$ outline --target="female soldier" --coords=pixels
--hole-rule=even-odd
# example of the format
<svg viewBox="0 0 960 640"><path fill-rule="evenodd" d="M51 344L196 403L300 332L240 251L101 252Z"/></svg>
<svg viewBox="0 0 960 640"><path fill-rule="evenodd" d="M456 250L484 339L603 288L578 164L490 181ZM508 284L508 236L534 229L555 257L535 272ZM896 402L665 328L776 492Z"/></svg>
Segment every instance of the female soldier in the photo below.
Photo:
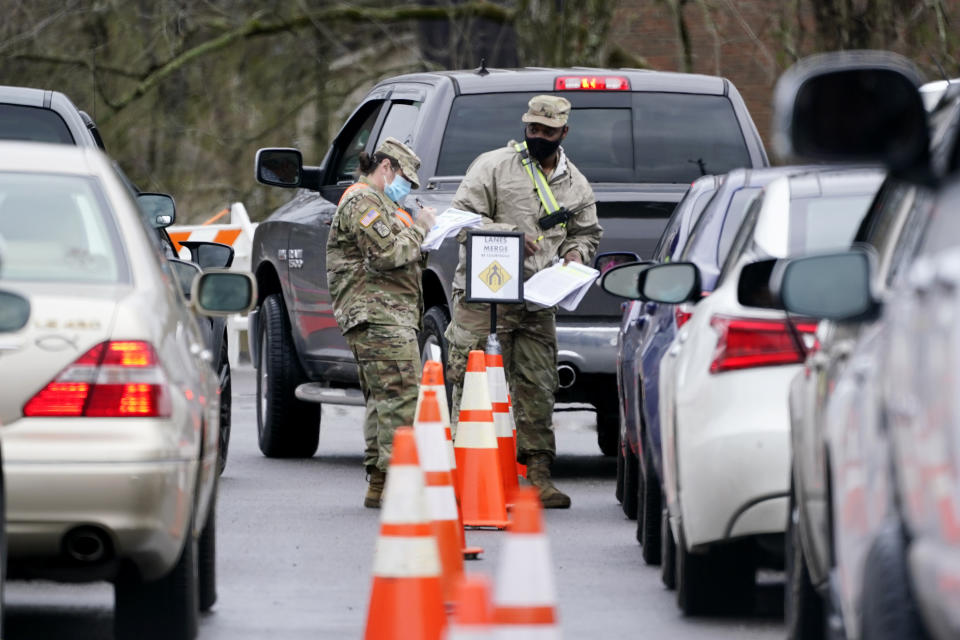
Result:
<svg viewBox="0 0 960 640"><path fill-rule="evenodd" d="M363 506L379 508L395 427L413 423L420 373L420 359L416 335L422 311L421 271L422 257L420 246L425 235L435 222L435 209L423 208L415 220L398 205L412 188L419 188L418 168L421 162L412 149L395 138L387 137L371 157L365 152L360 153L359 180L343 194L332 222L327 245L327 274L335 318L358 364L360 384L366 401L364 464L369 475L369 483Z"/></svg>

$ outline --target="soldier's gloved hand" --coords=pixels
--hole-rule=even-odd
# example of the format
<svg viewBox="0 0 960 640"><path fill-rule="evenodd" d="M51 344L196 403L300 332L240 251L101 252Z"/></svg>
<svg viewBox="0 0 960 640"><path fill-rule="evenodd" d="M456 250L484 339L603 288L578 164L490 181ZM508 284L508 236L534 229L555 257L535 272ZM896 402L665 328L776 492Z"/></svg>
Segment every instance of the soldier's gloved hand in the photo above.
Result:
<svg viewBox="0 0 960 640"><path fill-rule="evenodd" d="M578 250L572 249L564 254L563 259L563 265L566 266L570 262L574 262L578 263L583 264L582 258Z"/></svg>
<svg viewBox="0 0 960 640"><path fill-rule="evenodd" d="M436 219L436 209L433 207L425 207L420 209L417 218L418 221L423 220L425 225L428 229L434 226Z"/></svg>
<svg viewBox="0 0 960 640"><path fill-rule="evenodd" d="M537 238L528 234L524 234L524 245L525 257L528 257L539 251L540 248L537 241Z"/></svg>

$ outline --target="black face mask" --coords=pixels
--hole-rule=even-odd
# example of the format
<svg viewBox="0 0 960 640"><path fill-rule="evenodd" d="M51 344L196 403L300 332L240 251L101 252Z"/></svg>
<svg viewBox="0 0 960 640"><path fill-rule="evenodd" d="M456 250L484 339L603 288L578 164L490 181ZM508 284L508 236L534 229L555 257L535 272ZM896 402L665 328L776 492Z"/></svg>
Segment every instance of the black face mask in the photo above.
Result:
<svg viewBox="0 0 960 640"><path fill-rule="evenodd" d="M525 140L528 151L532 157L541 162L556 152L560 145L562 139L553 140L553 141L538 137L530 137L525 135Z"/></svg>

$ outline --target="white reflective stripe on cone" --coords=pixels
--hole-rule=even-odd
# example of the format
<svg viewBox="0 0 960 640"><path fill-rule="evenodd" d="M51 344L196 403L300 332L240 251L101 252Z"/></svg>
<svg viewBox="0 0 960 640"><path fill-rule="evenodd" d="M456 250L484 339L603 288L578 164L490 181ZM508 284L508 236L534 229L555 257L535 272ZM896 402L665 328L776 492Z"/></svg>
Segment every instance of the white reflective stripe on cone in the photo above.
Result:
<svg viewBox="0 0 960 640"><path fill-rule="evenodd" d="M460 411L469 410L483 410L488 411L492 410L492 406L487 385L485 372L476 372L468 371L465 375L462 390Z"/></svg>
<svg viewBox="0 0 960 640"><path fill-rule="evenodd" d="M425 472L450 471L448 456L448 446L446 440L445 427L442 423L417 423L414 428L421 470Z"/></svg>
<svg viewBox="0 0 960 640"><path fill-rule="evenodd" d="M391 465L387 474L387 478L381 505L381 524L413 524L427 522L431 520L425 497L423 473L418 466L408 465Z"/></svg>
<svg viewBox="0 0 960 640"><path fill-rule="evenodd" d="M556 606L557 598L553 578L548 541L545 534L522 534L510 533L504 544L500 559L494 593L494 604L512 607L523 606Z"/></svg>
<svg viewBox="0 0 960 640"><path fill-rule="evenodd" d="M405 578L436 577L440 576L440 565L436 539L432 536L405 537L385 536L380 535L377 539L373 569L373 574L378 577Z"/></svg>
<svg viewBox="0 0 960 640"><path fill-rule="evenodd" d="M458 425L455 443L455 448L478 448L497 449L496 434L492 424L487 422L462 422Z"/></svg>
<svg viewBox="0 0 960 640"><path fill-rule="evenodd" d="M497 412L493 413L496 437L500 438L513 438L513 428L508 413L502 413Z"/></svg>
<svg viewBox="0 0 960 640"><path fill-rule="evenodd" d="M494 636L494 629L492 626L483 628L473 627L463 627L455 624L451 624L445 637L446 640L493 640Z"/></svg>
<svg viewBox="0 0 960 640"><path fill-rule="evenodd" d="M458 520L458 516L454 491L452 484L443 486L429 486L425 489L432 520L436 521L443 520Z"/></svg>

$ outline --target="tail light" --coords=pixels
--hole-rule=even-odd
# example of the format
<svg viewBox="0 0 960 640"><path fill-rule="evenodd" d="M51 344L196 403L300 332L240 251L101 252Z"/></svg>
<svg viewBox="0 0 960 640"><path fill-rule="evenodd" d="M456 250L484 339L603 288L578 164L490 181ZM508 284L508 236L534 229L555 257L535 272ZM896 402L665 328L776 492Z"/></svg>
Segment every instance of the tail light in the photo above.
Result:
<svg viewBox="0 0 960 640"><path fill-rule="evenodd" d="M25 417L168 417L172 412L166 380L152 345L143 341L108 341L94 346L59 373L57 377L31 398L22 409Z"/></svg>
<svg viewBox="0 0 960 640"><path fill-rule="evenodd" d="M684 325L692 317L692 311L690 307L685 304L675 306L675 316L676 328L678 329Z"/></svg>
<svg viewBox="0 0 960 640"><path fill-rule="evenodd" d="M710 373L718 373L731 370L799 363L803 362L803 354L797 347L785 320L773 319L751 319L715 316L711 320L711 325L719 334L719 339L710 368ZM795 324L799 333L810 335L815 334L816 322L801 322Z"/></svg>

